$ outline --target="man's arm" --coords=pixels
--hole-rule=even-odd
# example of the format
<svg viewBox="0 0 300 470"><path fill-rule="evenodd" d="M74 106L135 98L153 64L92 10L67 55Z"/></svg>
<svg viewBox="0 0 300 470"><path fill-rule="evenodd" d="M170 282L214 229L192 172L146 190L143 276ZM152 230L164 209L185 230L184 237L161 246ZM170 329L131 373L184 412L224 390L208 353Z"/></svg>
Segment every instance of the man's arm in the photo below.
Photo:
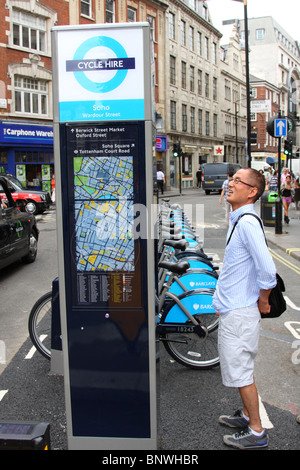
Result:
<svg viewBox="0 0 300 470"><path fill-rule="evenodd" d="M266 314L270 313L269 296L271 292L272 289L264 290L261 289L258 301L258 307L260 312L264 314Z"/></svg>

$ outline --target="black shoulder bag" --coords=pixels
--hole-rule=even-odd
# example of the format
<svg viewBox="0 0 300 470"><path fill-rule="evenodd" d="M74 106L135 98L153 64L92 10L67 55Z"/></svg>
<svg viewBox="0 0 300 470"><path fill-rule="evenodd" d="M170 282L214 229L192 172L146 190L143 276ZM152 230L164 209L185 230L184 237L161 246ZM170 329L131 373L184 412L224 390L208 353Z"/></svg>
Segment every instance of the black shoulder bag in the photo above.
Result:
<svg viewBox="0 0 300 470"><path fill-rule="evenodd" d="M261 314L261 318L274 318L278 317L285 312L286 308L286 302L282 293L285 292L285 286L283 280L278 273L276 273L277 283L275 287L271 291L269 297L269 303L271 308L268 314ZM261 219L255 214L251 213L243 213L238 219L235 223L228 240L225 246L227 246L230 240L234 230L241 217L247 215L251 215L255 217L259 222L264 234L264 230ZM267 243L266 239L265 237L266 245Z"/></svg>

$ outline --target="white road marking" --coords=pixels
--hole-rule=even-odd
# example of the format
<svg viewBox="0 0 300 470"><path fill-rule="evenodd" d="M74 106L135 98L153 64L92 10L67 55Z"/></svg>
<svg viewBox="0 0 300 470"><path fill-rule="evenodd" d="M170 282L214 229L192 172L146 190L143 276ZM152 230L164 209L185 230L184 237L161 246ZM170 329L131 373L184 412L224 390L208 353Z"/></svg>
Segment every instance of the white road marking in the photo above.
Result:
<svg viewBox="0 0 300 470"><path fill-rule="evenodd" d="M274 427L269 418L265 408L263 404L260 395L259 397L259 410L262 426L265 429L271 429Z"/></svg>
<svg viewBox="0 0 300 470"><path fill-rule="evenodd" d="M1 401L8 391L9 390L0 390L0 401Z"/></svg>

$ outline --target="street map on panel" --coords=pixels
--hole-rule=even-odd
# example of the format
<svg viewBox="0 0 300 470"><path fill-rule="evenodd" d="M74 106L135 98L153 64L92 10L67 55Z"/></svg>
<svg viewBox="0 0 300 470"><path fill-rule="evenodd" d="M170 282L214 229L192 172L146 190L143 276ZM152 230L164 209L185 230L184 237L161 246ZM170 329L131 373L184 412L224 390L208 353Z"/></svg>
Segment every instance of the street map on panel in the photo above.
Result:
<svg viewBox="0 0 300 470"><path fill-rule="evenodd" d="M133 207L133 202L129 199L133 198L133 156L123 157L100 157L91 156L87 157L74 157L74 186L76 235L77 271L132 271L134 267L134 243L131 232L131 226Z"/></svg>
<svg viewBox="0 0 300 470"><path fill-rule="evenodd" d="M76 242L77 271L134 271L134 241L131 230L133 219L133 201L123 200L121 199L117 201L111 201L99 202L94 200L88 201L75 201Z"/></svg>
<svg viewBox="0 0 300 470"><path fill-rule="evenodd" d="M75 179L74 184L75 196L75 200L82 199L119 199L120 197L129 199L133 199L133 157L129 156L115 157L117 156L105 157L97 157L92 156L88 157L74 157L74 171Z"/></svg>

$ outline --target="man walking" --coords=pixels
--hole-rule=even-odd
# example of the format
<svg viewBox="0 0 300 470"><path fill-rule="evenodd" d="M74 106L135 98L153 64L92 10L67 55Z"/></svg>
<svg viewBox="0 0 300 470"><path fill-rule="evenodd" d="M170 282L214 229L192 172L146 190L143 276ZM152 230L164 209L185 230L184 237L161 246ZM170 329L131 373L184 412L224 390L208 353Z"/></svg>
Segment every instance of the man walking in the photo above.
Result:
<svg viewBox="0 0 300 470"><path fill-rule="evenodd" d="M265 182L263 175L251 168L238 170L229 183L227 201L231 204L232 208L223 265L214 295L213 306L219 314L219 338L218 342L222 380L225 386L238 388L243 404L243 409L231 415L222 415L219 419L220 424L242 429L235 434L224 436L224 444L239 448L259 448L268 446L268 434L262 427L259 412L259 404L258 395L253 375L254 369L254 359L257 353L260 327L260 313L269 313L270 309L268 300L271 289L276 285L276 269L266 244L263 231L259 222L253 215L242 215L246 213L255 214L254 204L264 192ZM232 233L233 226L237 223Z"/></svg>

